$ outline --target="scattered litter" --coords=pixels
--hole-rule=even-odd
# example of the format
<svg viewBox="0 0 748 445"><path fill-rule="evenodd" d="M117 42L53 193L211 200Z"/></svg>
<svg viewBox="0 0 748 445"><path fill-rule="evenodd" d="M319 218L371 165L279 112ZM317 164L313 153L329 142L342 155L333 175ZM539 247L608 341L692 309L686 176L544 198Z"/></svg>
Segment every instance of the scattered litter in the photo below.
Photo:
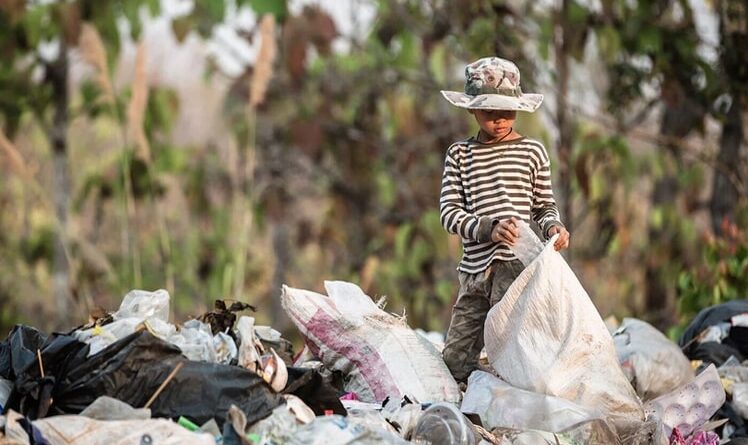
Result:
<svg viewBox="0 0 748 445"><path fill-rule="evenodd" d="M29 326L15 326L0 347L0 443L67 445L119 444L126 445L219 444L224 445L337 444L524 445L624 444L629 445L717 445L723 439L748 436L748 367L741 361L748 352L748 305L734 302L701 311L682 339L687 357L701 356L704 360L691 363L663 334L641 320L625 319L611 334L561 256L523 232L516 253L528 266L487 319L482 367L471 375L463 397L440 357L441 334L411 329L402 318L385 312L353 283L326 282L327 295L283 287L282 304L305 338L305 349L295 356L290 342L270 326L256 326L254 318L238 314L249 305L218 301L213 311L177 326L169 321L169 294L165 291L131 291L115 313L97 316L87 325L65 334L46 335ZM648 402L642 407L635 392ZM694 379L692 369L703 370Z"/></svg>

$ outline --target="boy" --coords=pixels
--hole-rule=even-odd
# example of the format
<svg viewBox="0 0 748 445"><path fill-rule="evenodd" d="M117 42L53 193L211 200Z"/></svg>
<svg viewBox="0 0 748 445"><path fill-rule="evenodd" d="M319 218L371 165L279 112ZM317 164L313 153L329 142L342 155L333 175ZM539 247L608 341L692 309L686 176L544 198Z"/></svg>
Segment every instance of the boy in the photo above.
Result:
<svg viewBox="0 0 748 445"><path fill-rule="evenodd" d="M449 233L461 235L464 254L458 268L459 280L458 298L454 306L443 355L446 364L458 382L465 382L470 373L477 368L479 354L484 345L483 331L487 311L502 298L510 285L523 269L522 263L514 257L509 247L514 244L518 236L517 220L536 220L547 240L556 233L560 234L554 246L557 251L568 247L569 234L562 223L552 194L550 164L546 150L540 142L522 136L513 129L517 111L534 112L543 100L542 94L523 94L520 88L520 72L514 63L497 57L482 58L467 66L465 92L442 91L443 96L455 106L468 109L481 128L477 136L453 144L447 151L441 189L440 206L440 222Z"/></svg>

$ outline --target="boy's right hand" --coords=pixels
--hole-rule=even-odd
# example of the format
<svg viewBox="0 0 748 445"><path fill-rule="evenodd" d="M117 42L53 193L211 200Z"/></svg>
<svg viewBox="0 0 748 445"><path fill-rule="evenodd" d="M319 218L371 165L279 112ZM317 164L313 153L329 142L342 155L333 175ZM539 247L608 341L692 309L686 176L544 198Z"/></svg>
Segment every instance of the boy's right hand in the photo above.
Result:
<svg viewBox="0 0 748 445"><path fill-rule="evenodd" d="M491 236L491 239L495 242L502 242L510 246L514 245L519 236L518 221L514 216L509 219L503 220L494 226Z"/></svg>

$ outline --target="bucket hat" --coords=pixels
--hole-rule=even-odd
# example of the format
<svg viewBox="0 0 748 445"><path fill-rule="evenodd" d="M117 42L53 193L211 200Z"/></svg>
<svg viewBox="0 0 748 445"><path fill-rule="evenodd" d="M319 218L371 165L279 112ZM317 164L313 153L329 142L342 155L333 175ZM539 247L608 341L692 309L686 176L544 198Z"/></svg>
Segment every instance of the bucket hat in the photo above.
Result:
<svg viewBox="0 0 748 445"><path fill-rule="evenodd" d="M458 107L469 109L500 110L511 110L533 112L539 107L543 99L543 94L523 93L520 87L520 72L516 65L511 61L497 57L486 57L469 64L465 68L466 83L464 92L442 90L441 93L447 101Z"/></svg>

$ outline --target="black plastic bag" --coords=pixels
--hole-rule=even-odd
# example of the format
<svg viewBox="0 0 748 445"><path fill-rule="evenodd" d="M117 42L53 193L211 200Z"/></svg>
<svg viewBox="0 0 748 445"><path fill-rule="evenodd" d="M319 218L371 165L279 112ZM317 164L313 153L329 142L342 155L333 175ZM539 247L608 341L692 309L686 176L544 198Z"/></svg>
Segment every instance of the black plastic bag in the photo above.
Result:
<svg viewBox="0 0 748 445"><path fill-rule="evenodd" d="M4 341L0 343L0 377L13 381L32 363L37 363L36 351L41 348L46 339L46 335L31 327L20 325L16 325L10 332L8 336Z"/></svg>
<svg viewBox="0 0 748 445"><path fill-rule="evenodd" d="M684 354L690 359L695 359L695 354L700 342L696 339L703 331L710 327L729 320L734 316L739 314L748 313L748 300L735 300L722 304L713 306L700 311L685 330L678 343L683 349ZM740 351L744 350L748 351L748 345L744 344L745 340L736 329L733 339L731 335L722 342ZM704 356L703 351L700 355Z"/></svg>
<svg viewBox="0 0 748 445"><path fill-rule="evenodd" d="M56 387L58 387L58 377L66 374L70 368L85 361L90 347L71 336L63 334L53 334L48 337L33 328L19 325L14 328L7 339L0 345L7 353L2 353L1 366L15 384L6 404L6 409L11 408L22 413L31 419L46 417ZM37 351L40 351L42 365L38 361ZM41 365L45 370L42 378Z"/></svg>
<svg viewBox="0 0 748 445"><path fill-rule="evenodd" d="M64 366L58 366L59 373L47 373L47 379L39 380L39 373L31 372L20 377L15 385L21 394L9 406L24 414L34 411L34 403L40 418L48 414L42 409L47 401L43 390L46 380L53 379L53 388L49 395L53 402L49 410L51 414L77 414L99 397L105 395L119 399L137 408L143 407L179 362L184 365L150 406L153 417L175 418L184 416L199 424L215 419L221 426L232 403L245 413L250 424L269 415L274 408L284 402L282 397L274 392L258 375L240 367L187 360L175 346L144 331L134 333L116 342L93 356L87 358L79 353ZM68 337L57 341L78 341ZM42 356L46 366L47 359L43 351Z"/></svg>

